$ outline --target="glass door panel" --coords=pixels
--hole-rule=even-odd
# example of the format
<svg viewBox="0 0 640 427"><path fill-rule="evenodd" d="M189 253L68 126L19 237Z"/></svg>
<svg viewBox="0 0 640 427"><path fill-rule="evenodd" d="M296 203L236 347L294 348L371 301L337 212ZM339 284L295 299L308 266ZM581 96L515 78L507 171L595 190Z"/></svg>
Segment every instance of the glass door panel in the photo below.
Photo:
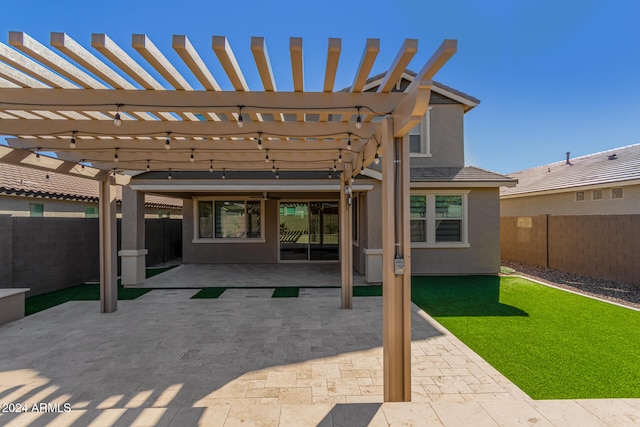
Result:
<svg viewBox="0 0 640 427"><path fill-rule="evenodd" d="M310 222L309 233L309 250L310 260L339 260L339 211L337 202L309 202L309 218Z"/></svg>
<svg viewBox="0 0 640 427"><path fill-rule="evenodd" d="M293 261L297 260L306 261L309 259L309 215L307 202L282 202L280 205L280 260L285 261Z"/></svg>

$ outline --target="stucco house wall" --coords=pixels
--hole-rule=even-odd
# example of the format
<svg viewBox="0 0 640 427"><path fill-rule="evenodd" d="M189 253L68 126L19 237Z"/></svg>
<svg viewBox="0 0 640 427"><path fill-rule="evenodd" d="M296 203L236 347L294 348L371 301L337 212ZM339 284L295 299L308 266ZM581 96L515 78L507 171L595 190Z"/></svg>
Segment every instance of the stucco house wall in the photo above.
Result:
<svg viewBox="0 0 640 427"><path fill-rule="evenodd" d="M502 198L501 203L501 216L532 216L544 214L563 215L595 215L636 214L640 212L640 185L633 185L621 187L615 185L586 189L576 188L569 192L512 198ZM611 199L611 188L623 188L623 199ZM593 192L598 189L602 191L602 200L593 200ZM577 191L584 191L584 200L580 201L575 200Z"/></svg>

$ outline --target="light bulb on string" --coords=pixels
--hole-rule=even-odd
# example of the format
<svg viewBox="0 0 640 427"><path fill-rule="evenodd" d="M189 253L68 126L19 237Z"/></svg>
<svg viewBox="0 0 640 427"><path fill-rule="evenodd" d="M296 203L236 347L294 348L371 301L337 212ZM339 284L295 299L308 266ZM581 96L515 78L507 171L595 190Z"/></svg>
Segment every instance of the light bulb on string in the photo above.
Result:
<svg viewBox="0 0 640 427"><path fill-rule="evenodd" d="M352 150L351 133L348 133L348 137L347 148L348 150Z"/></svg>
<svg viewBox="0 0 640 427"><path fill-rule="evenodd" d="M263 149L261 133L258 133L258 149L262 150Z"/></svg>
<svg viewBox="0 0 640 427"><path fill-rule="evenodd" d="M223 180L226 179L226 170L224 169L223 168L222 177Z"/></svg>
<svg viewBox="0 0 640 427"><path fill-rule="evenodd" d="M374 158L374 162L377 166L380 162L380 159L378 154L376 151Z"/></svg>
<svg viewBox="0 0 640 427"><path fill-rule="evenodd" d="M338 162L341 163L343 162L342 154L342 150L340 150L339 153Z"/></svg>
<svg viewBox="0 0 640 427"><path fill-rule="evenodd" d="M164 148L167 150L169 150L171 148L170 144L171 140L170 138L170 134L171 133L167 132L166 140Z"/></svg>
<svg viewBox="0 0 640 427"><path fill-rule="evenodd" d="M172 172L171 167L169 170L168 179L171 180L172 178Z"/></svg>
<svg viewBox="0 0 640 427"><path fill-rule="evenodd" d="M266 162L268 163L270 161L269 154L269 150L266 150L265 161Z"/></svg>
<svg viewBox="0 0 640 427"><path fill-rule="evenodd" d="M75 149L76 147L76 141L75 134L76 136L76 131L73 131L72 133L72 137L70 141L70 148Z"/></svg>
<svg viewBox="0 0 640 427"><path fill-rule="evenodd" d="M118 149L117 147L115 150L114 158L113 159L114 163L118 163L119 162Z"/></svg>
<svg viewBox="0 0 640 427"><path fill-rule="evenodd" d="M121 104L117 104L117 109L116 113L114 117L114 121L113 122L115 127L120 127L122 123L121 116L119 110L119 108L123 105Z"/></svg>
<svg viewBox="0 0 640 427"><path fill-rule="evenodd" d="M195 159L194 154L194 149L191 149L190 162L193 163L194 163Z"/></svg>
<svg viewBox="0 0 640 427"><path fill-rule="evenodd" d="M146 172L150 172L151 168L150 167L150 160L147 160L146 168Z"/></svg>
<svg viewBox="0 0 640 427"><path fill-rule="evenodd" d="M213 160L210 160L210 164L209 171L211 174L213 171Z"/></svg>
<svg viewBox="0 0 640 427"><path fill-rule="evenodd" d="M355 125L356 129L361 129L362 125L362 118L360 114L360 106L355 107L357 108L358 113L356 119Z"/></svg>
<svg viewBox="0 0 640 427"><path fill-rule="evenodd" d="M239 110L237 121L237 124L238 128L243 128L244 124L243 122L242 111L242 106L238 106Z"/></svg>

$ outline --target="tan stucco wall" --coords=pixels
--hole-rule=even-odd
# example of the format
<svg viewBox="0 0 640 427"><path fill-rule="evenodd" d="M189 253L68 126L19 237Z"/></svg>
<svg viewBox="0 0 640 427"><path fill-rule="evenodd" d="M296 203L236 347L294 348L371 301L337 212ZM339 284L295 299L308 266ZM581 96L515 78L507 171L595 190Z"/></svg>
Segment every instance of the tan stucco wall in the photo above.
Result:
<svg viewBox="0 0 640 427"><path fill-rule="evenodd" d="M193 217L194 207L193 200L185 200L183 207L184 214L183 227L183 262L196 264L203 263L278 263L278 241L279 237L278 210L278 197L281 201L296 200L307 200L318 201L327 200L338 201L338 193L284 193L269 192L270 199L265 201L263 220L265 224L265 241L254 243L193 243L194 231ZM232 195L233 199L242 199L246 196Z"/></svg>
<svg viewBox="0 0 640 427"><path fill-rule="evenodd" d="M468 238L470 246L466 248L436 249L424 249L412 248L412 254L411 267L413 275L429 275L478 274L498 274L500 265L500 210L498 189L491 188L487 189L474 189L468 193Z"/></svg>
<svg viewBox="0 0 640 427"><path fill-rule="evenodd" d="M434 105L430 113L430 137L431 157L412 157L411 162L412 166L433 166L460 167L464 166L464 110L462 104L443 104L441 105Z"/></svg>
<svg viewBox="0 0 640 427"><path fill-rule="evenodd" d="M553 194L505 199L501 199L501 216L529 216L545 214L560 215L602 215L625 214L636 214L640 212L640 185L623 186L623 199L611 199L611 187L602 187L603 200L593 200L593 190L585 190L585 201L576 201L576 191Z"/></svg>
<svg viewBox="0 0 640 427"><path fill-rule="evenodd" d="M412 275L465 274L495 274L499 271L500 261L500 215L499 194L497 188L479 189L471 189L468 195L468 238L470 246L466 248L412 248ZM381 233L382 226L381 213L381 190L379 182L373 190L368 193L366 207L368 215L366 227L368 233L366 246L361 245L360 250L368 249L378 249L382 248Z"/></svg>

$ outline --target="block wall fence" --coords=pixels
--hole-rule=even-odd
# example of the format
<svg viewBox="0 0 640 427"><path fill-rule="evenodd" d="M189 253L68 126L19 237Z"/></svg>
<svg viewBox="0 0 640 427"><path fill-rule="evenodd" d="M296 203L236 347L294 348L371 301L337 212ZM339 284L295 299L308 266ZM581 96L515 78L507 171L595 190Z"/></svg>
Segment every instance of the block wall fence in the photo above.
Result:
<svg viewBox="0 0 640 427"><path fill-rule="evenodd" d="M575 215L569 216L540 215L536 216L521 216L501 217L501 255L503 259L536 266L547 267L567 272L640 286L640 215Z"/></svg>
<svg viewBox="0 0 640 427"><path fill-rule="evenodd" d="M9 215L0 215L0 288L32 288L27 296L35 295L81 284L99 279L99 220L94 218L47 218L13 217ZM146 266L155 265L181 257L182 220L174 219L145 219L145 232L146 246L149 252L146 258ZM120 220L118 220L118 249L120 249Z"/></svg>

